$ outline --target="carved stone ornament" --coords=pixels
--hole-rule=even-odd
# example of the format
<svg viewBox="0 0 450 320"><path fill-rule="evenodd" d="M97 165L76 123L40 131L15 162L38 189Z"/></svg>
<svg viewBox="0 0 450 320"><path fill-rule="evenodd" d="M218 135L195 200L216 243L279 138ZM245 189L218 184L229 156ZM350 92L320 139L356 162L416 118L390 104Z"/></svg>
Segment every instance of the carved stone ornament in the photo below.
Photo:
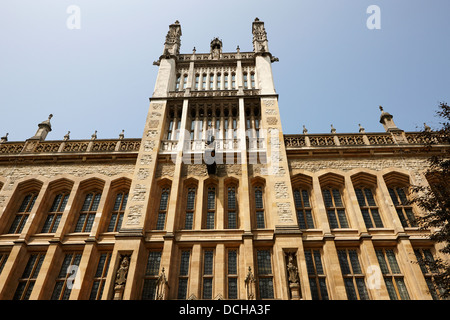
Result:
<svg viewBox="0 0 450 320"><path fill-rule="evenodd" d="M295 264L295 253L288 253L288 261L287 266L288 276L289 276L288 280L290 284L295 283L299 283L299 278L298 269L296 265Z"/></svg>
<svg viewBox="0 0 450 320"><path fill-rule="evenodd" d="M254 300L255 298L254 288L254 284L256 281L253 274L251 270L251 267L249 266L247 275L245 279L245 284L247 291L247 299L250 300Z"/></svg>
<svg viewBox="0 0 450 320"><path fill-rule="evenodd" d="M168 284L168 282L165 274L165 270L163 267L160 275L157 280L156 286L156 300L164 300L166 293L166 288Z"/></svg>
<svg viewBox="0 0 450 320"><path fill-rule="evenodd" d="M288 281L290 292L291 299L295 300L299 300L301 298L300 293L300 282L299 277L298 268L296 264L296 254L293 252L289 252L285 255L287 255L287 263L286 268L288 276Z"/></svg>
<svg viewBox="0 0 450 320"><path fill-rule="evenodd" d="M121 261L118 269L116 273L115 281L114 286L114 300L122 300L125 286L127 280L128 270L129 270L130 256L128 255L124 255L122 256L121 257Z"/></svg>

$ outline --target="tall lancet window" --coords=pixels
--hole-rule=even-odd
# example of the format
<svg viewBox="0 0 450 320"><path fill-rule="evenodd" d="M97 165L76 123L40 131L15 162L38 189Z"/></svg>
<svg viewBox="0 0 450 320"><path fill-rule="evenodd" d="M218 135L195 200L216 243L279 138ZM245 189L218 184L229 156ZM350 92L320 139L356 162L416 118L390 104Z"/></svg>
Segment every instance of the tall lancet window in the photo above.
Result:
<svg viewBox="0 0 450 320"><path fill-rule="evenodd" d="M53 202L48 214L41 233L55 233L57 229L69 197L69 193L64 192L56 195Z"/></svg>
<svg viewBox="0 0 450 320"><path fill-rule="evenodd" d="M215 227L216 204L216 189L214 186L210 186L209 188L208 186L207 196L206 203L207 201L206 222L206 229L214 229Z"/></svg>
<svg viewBox="0 0 450 320"><path fill-rule="evenodd" d="M226 201L227 209L227 218L226 216L227 224L227 228L230 229L235 229L238 227L237 222L237 205L236 192L236 188L233 184L227 188L227 203Z"/></svg>
<svg viewBox="0 0 450 320"><path fill-rule="evenodd" d="M166 217L168 205L170 190L170 188L166 187L162 189L159 206L157 219L156 226L156 230L164 230L165 227Z"/></svg>

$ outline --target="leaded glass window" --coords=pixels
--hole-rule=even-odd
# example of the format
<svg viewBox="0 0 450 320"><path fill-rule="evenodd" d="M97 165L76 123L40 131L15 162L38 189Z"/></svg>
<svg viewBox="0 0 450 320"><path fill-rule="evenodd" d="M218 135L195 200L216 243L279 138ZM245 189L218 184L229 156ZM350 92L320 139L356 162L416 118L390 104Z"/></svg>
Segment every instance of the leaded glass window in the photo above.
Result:
<svg viewBox="0 0 450 320"><path fill-rule="evenodd" d="M377 204L376 204L372 190L370 188L366 188L360 187L362 188L355 188L355 191L357 198L365 224L367 228L383 228L383 224L378 209Z"/></svg>
<svg viewBox="0 0 450 320"><path fill-rule="evenodd" d="M338 256L342 274L343 275L346 292L348 300L369 300L368 292L366 288L364 276L362 273L362 269L359 261L357 251L354 249L342 249L338 251Z"/></svg>
<svg viewBox="0 0 450 320"><path fill-rule="evenodd" d="M395 254L393 249L376 249L376 254L385 283L391 300L410 300L409 295L404 281L404 277L400 270L399 266L396 259Z"/></svg>
<svg viewBox="0 0 450 320"><path fill-rule="evenodd" d="M231 186L227 188L227 225L228 229L236 229L237 227L237 207L236 192L236 188L233 186Z"/></svg>
<svg viewBox="0 0 450 320"><path fill-rule="evenodd" d="M24 271L20 279L19 278L19 283L12 300L29 300L31 294L35 283L39 273L41 267L45 257L45 253L34 253L30 255Z"/></svg>
<svg viewBox="0 0 450 320"><path fill-rule="evenodd" d="M254 194L256 214L256 227L259 228L265 228L265 220L264 207L263 194L263 190L262 186L256 186L254 189Z"/></svg>
<svg viewBox="0 0 450 320"><path fill-rule="evenodd" d="M296 209L298 225L299 225L300 229L310 229L314 228L314 223L312 213L312 207L310 203L309 194L307 190L303 189L294 189L294 200Z"/></svg>
<svg viewBox="0 0 450 320"><path fill-rule="evenodd" d="M309 280L310 287L313 300L329 300L324 269L322 263L320 250L316 249L305 249L305 258Z"/></svg>
<svg viewBox="0 0 450 320"><path fill-rule="evenodd" d="M327 213L328 218L331 229L338 228L347 228L349 227L346 215L344 206L339 189L333 188L324 188L322 191Z"/></svg>
<svg viewBox="0 0 450 320"><path fill-rule="evenodd" d="M414 249L414 252L422 272L425 278L426 283L430 294L434 300L440 300L440 295L444 292L443 288L439 287L434 280L435 273L432 272L428 266L422 262L428 262L432 264L436 262L430 249Z"/></svg>
<svg viewBox="0 0 450 320"><path fill-rule="evenodd" d="M125 210L128 198L128 192L120 192L118 193L117 193L109 225L107 231L110 232L118 232L120 231L123 220Z"/></svg>
<svg viewBox="0 0 450 320"><path fill-rule="evenodd" d="M184 229L189 230L193 230L194 212L195 208L196 190L195 188L189 188L187 194L186 205L185 222Z"/></svg>
<svg viewBox="0 0 450 320"><path fill-rule="evenodd" d="M157 281L159 274L161 259L162 251L150 251L148 257L146 271L144 278L144 282L142 296L142 300L156 300Z"/></svg>
<svg viewBox="0 0 450 320"><path fill-rule="evenodd" d="M92 228L97 210L100 202L101 197L101 193L95 192L87 194L81 210L79 216L74 232L90 232Z"/></svg>
<svg viewBox="0 0 450 320"><path fill-rule="evenodd" d="M214 229L215 227L215 220L216 200L216 191L215 187L208 187L207 196L207 202L206 223L206 229Z"/></svg>
<svg viewBox="0 0 450 320"><path fill-rule="evenodd" d="M178 288L178 293L177 295L178 299L186 299L187 293L187 289L189 274L190 250L183 250L181 253L181 257L179 273Z"/></svg>
<svg viewBox="0 0 450 320"><path fill-rule="evenodd" d="M238 261L237 250L233 249L228 249L227 269L228 291L228 299L238 299Z"/></svg>
<svg viewBox="0 0 450 320"><path fill-rule="evenodd" d="M41 233L55 233L59 225L61 218L66 206L69 197L69 193L58 193L55 197L52 205L50 209L43 227Z"/></svg>
<svg viewBox="0 0 450 320"><path fill-rule="evenodd" d="M273 278L271 260L271 254L270 250L266 249L257 250L257 267L258 279L259 297L262 299L274 299L273 282Z"/></svg>
<svg viewBox="0 0 450 320"><path fill-rule="evenodd" d="M72 289L76 280L76 276L74 279L73 275L76 275L81 260L82 254L80 253L69 253L65 255L56 283L52 295L51 300L68 300Z"/></svg>
<svg viewBox="0 0 450 320"><path fill-rule="evenodd" d="M203 272L203 283L202 298L205 299L212 299L212 295L213 273L213 266L214 254L213 250L206 250L204 251Z"/></svg>
<svg viewBox="0 0 450 320"><path fill-rule="evenodd" d="M100 300L102 297L103 291L107 277L108 271L112 253L108 252L109 253L101 253L99 259L94 277L90 296L90 300Z"/></svg>
<svg viewBox="0 0 450 320"><path fill-rule="evenodd" d="M412 207L409 202L407 198L407 192L405 192L405 188L395 187L397 188L388 188L389 193L396 209L399 218L403 227L417 227L417 223L414 215Z"/></svg>
<svg viewBox="0 0 450 320"><path fill-rule="evenodd" d="M167 211L170 192L170 188L163 188L161 194L158 213L156 225L156 230L164 230L165 226L166 216Z"/></svg>
<svg viewBox="0 0 450 320"><path fill-rule="evenodd" d="M15 215L13 222L9 229L8 233L11 234L16 234L21 233L26 223L29 216L29 214L33 208L34 205L37 197L37 194L33 193L30 193L25 196L22 202L18 211Z"/></svg>

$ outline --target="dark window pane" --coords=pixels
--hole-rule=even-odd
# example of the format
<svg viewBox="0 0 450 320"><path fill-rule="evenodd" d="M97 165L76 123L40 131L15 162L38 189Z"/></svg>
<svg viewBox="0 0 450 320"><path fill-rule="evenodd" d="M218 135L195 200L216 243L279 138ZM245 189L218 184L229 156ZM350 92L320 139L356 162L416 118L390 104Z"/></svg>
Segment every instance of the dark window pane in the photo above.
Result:
<svg viewBox="0 0 450 320"><path fill-rule="evenodd" d="M213 251L205 251L204 254L204 275L212 275L213 273Z"/></svg>
<svg viewBox="0 0 450 320"><path fill-rule="evenodd" d="M214 279L208 278L204 279L203 280L203 299L212 299L212 280Z"/></svg>
<svg viewBox="0 0 450 320"><path fill-rule="evenodd" d="M273 287L273 283L272 278L261 278L263 279L259 279L259 288L260 298L263 299L272 299L274 298Z"/></svg>
<svg viewBox="0 0 450 320"><path fill-rule="evenodd" d="M189 271L189 266L190 252L188 251L183 251L181 256L180 271L180 276L187 276Z"/></svg>
<svg viewBox="0 0 450 320"><path fill-rule="evenodd" d="M229 250L231 251L228 251L228 273L229 275L233 275L237 274L237 251L233 250Z"/></svg>
<svg viewBox="0 0 450 320"><path fill-rule="evenodd" d="M360 207L362 207L366 206L364 195L362 189L355 189L356 196Z"/></svg>
<svg viewBox="0 0 450 320"><path fill-rule="evenodd" d="M346 278L345 280L344 278L345 287L348 299L349 300L357 300L357 296L353 282L354 281L350 278Z"/></svg>
<svg viewBox="0 0 450 320"><path fill-rule="evenodd" d="M238 297L237 282L237 278L229 278L228 281L228 299L237 299Z"/></svg>

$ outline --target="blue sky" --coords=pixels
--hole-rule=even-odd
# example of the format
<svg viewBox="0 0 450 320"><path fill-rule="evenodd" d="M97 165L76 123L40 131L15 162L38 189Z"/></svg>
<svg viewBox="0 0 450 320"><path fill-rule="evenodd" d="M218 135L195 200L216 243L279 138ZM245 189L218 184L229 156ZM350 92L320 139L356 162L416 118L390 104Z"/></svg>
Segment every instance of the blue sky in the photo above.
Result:
<svg viewBox="0 0 450 320"><path fill-rule="evenodd" d="M190 53L195 45L197 52L208 52L210 40L217 36L222 39L225 51L235 51L238 44L242 51L252 51L251 25L256 16L265 23L271 53L280 59L273 67L284 134L301 133L305 124L310 133L329 133L331 124L341 133L358 132L359 123L369 132L385 131L379 121L379 105L392 114L398 127L406 131L417 131L426 121L432 128L440 125L434 114L440 101L450 102L450 1L446 0L369 0L324 0L270 1L266 0L226 1L222 7L218 1L155 1L133 0L122 1L74 0L3 0L0 4L0 137L9 132L9 141L22 141L34 135L38 123L46 119L51 112L54 116L48 140L59 140L70 130L72 139L88 139L96 129L99 139L115 138L125 129L125 137L141 138L150 100L158 69L152 64L162 53L168 25L179 19L182 27L182 53ZM370 15L366 11L370 5L378 5L381 11L381 30L369 30L365 24ZM66 11L71 4L80 7L80 29L69 30L65 23L70 15Z"/></svg>

